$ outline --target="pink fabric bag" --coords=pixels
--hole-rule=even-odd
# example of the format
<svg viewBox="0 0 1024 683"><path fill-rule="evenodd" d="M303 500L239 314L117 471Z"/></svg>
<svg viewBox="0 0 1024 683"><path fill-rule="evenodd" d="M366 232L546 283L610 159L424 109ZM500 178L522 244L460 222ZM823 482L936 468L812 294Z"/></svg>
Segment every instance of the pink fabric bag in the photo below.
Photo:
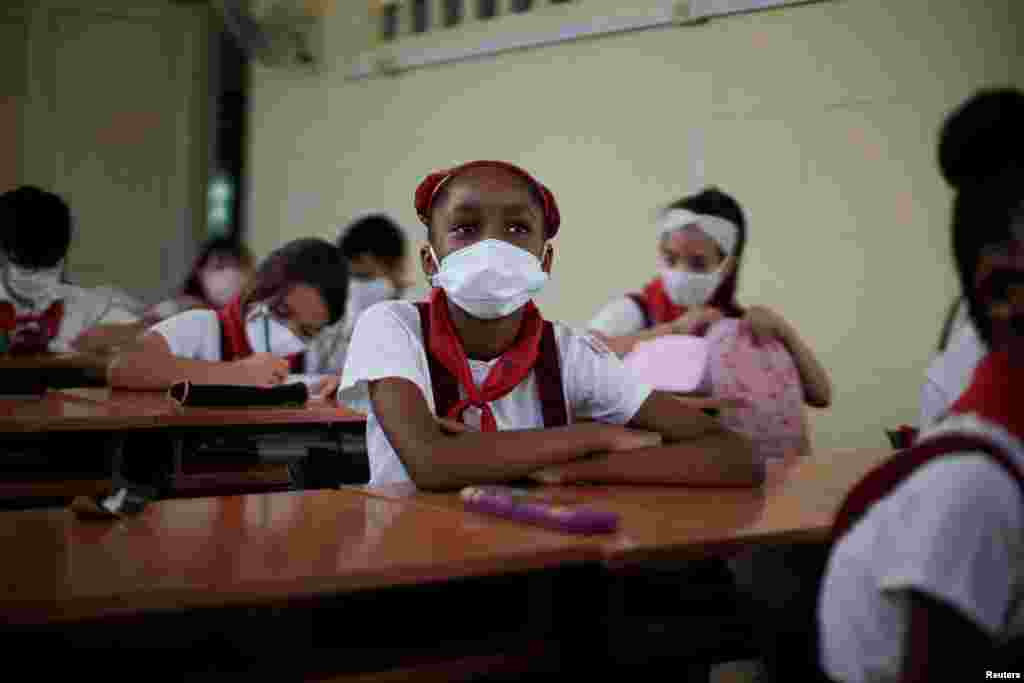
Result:
<svg viewBox="0 0 1024 683"><path fill-rule="evenodd" d="M709 346L708 364L712 396L717 399L735 399L740 405L722 410L721 421L726 427L750 437L759 456L766 459L805 454L809 445L802 384L794 361L780 341L773 339L756 346L747 326L735 318L726 318L713 325L706 336Z"/></svg>
<svg viewBox="0 0 1024 683"><path fill-rule="evenodd" d="M706 339L688 335L667 335L647 341L638 343L633 351L626 356L623 362L634 377L658 390L676 393L693 393L709 388L706 371L709 352L709 346Z"/></svg>

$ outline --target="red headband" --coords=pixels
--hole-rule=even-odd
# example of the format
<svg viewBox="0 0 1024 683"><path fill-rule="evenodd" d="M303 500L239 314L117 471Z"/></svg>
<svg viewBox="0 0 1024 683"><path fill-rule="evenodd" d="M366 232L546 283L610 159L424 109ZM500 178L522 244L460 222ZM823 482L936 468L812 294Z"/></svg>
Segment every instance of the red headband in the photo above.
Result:
<svg viewBox="0 0 1024 683"><path fill-rule="evenodd" d="M557 234L560 224L560 215L555 198L551 192L522 168L503 161L480 160L463 164L449 169L431 173L418 186L415 193L415 206L421 221L429 227L430 214L435 197L443 185L458 174L471 168L488 166L503 169L523 178L534 188L541 197L546 238L551 239Z"/></svg>

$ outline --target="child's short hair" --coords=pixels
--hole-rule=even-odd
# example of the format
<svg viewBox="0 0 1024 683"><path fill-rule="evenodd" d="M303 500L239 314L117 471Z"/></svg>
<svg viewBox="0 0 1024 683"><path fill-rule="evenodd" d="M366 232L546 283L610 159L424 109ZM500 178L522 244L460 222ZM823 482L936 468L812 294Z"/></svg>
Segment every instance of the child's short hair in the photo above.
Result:
<svg viewBox="0 0 1024 683"><path fill-rule="evenodd" d="M57 195L33 186L23 186L0 195L0 246L12 263L27 268L53 268L67 255L71 239L71 214L67 203Z"/></svg>
<svg viewBox="0 0 1024 683"><path fill-rule="evenodd" d="M390 267L397 265L404 259L406 252L406 239L401 227L387 215L381 213L366 215L352 222L344 231L337 244L346 260L351 261L365 254L370 256Z"/></svg>
<svg viewBox="0 0 1024 683"><path fill-rule="evenodd" d="M988 344L993 340L989 316L976 296L975 279L978 260L984 247L1013 240L1013 223L1024 215L1024 136L1021 131L1024 118L1024 92L1010 89L980 91L948 116L942 128L939 145L939 165L943 175L956 191L953 211L952 242L962 290L967 299L969 314L983 340Z"/></svg>
<svg viewBox="0 0 1024 683"><path fill-rule="evenodd" d="M348 270L346 262L339 249L325 240L314 238L303 238L289 242L270 253L259 265L242 296L243 307L282 295L291 285L304 284L319 290L329 312L328 324L334 324L343 317L348 293Z"/></svg>

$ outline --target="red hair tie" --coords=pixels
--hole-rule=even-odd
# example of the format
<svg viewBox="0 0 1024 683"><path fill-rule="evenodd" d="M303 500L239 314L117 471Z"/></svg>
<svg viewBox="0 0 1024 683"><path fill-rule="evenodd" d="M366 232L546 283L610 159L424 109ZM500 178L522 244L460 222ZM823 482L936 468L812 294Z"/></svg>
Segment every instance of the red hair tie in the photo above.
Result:
<svg viewBox="0 0 1024 683"><path fill-rule="evenodd" d="M422 180L415 192L415 207L421 221L429 227L430 215L435 198L444 184L463 171L477 167L494 167L508 171L526 180L541 197L546 238L551 239L557 234L560 224L560 213L554 196L549 189L538 181L525 170L508 162L488 160L479 160L460 165L453 168L432 173Z"/></svg>

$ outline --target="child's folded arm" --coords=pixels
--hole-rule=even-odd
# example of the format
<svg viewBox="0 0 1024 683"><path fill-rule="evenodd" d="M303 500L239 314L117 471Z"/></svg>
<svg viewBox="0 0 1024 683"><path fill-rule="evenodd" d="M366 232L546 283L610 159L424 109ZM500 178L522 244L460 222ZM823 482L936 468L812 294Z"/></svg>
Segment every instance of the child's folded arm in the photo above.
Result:
<svg viewBox="0 0 1024 683"><path fill-rule="evenodd" d="M541 468L580 459L596 452L641 448L659 443L657 435L600 423L585 423L550 429L531 429L490 432L465 431L454 435L446 432L432 413L419 387L407 379L387 378L370 382L369 392L375 416L413 481L421 489L450 489L470 484L513 480L524 477Z"/></svg>
<svg viewBox="0 0 1024 683"><path fill-rule="evenodd" d="M724 429L717 420L663 392L655 391L650 395L630 422L629 427L661 434L666 444L660 447L634 450L628 453L610 453L585 461L545 468L536 478L552 482L589 481L611 483L653 483L721 486L760 486L765 478L764 464L756 460L751 442L741 435Z"/></svg>

